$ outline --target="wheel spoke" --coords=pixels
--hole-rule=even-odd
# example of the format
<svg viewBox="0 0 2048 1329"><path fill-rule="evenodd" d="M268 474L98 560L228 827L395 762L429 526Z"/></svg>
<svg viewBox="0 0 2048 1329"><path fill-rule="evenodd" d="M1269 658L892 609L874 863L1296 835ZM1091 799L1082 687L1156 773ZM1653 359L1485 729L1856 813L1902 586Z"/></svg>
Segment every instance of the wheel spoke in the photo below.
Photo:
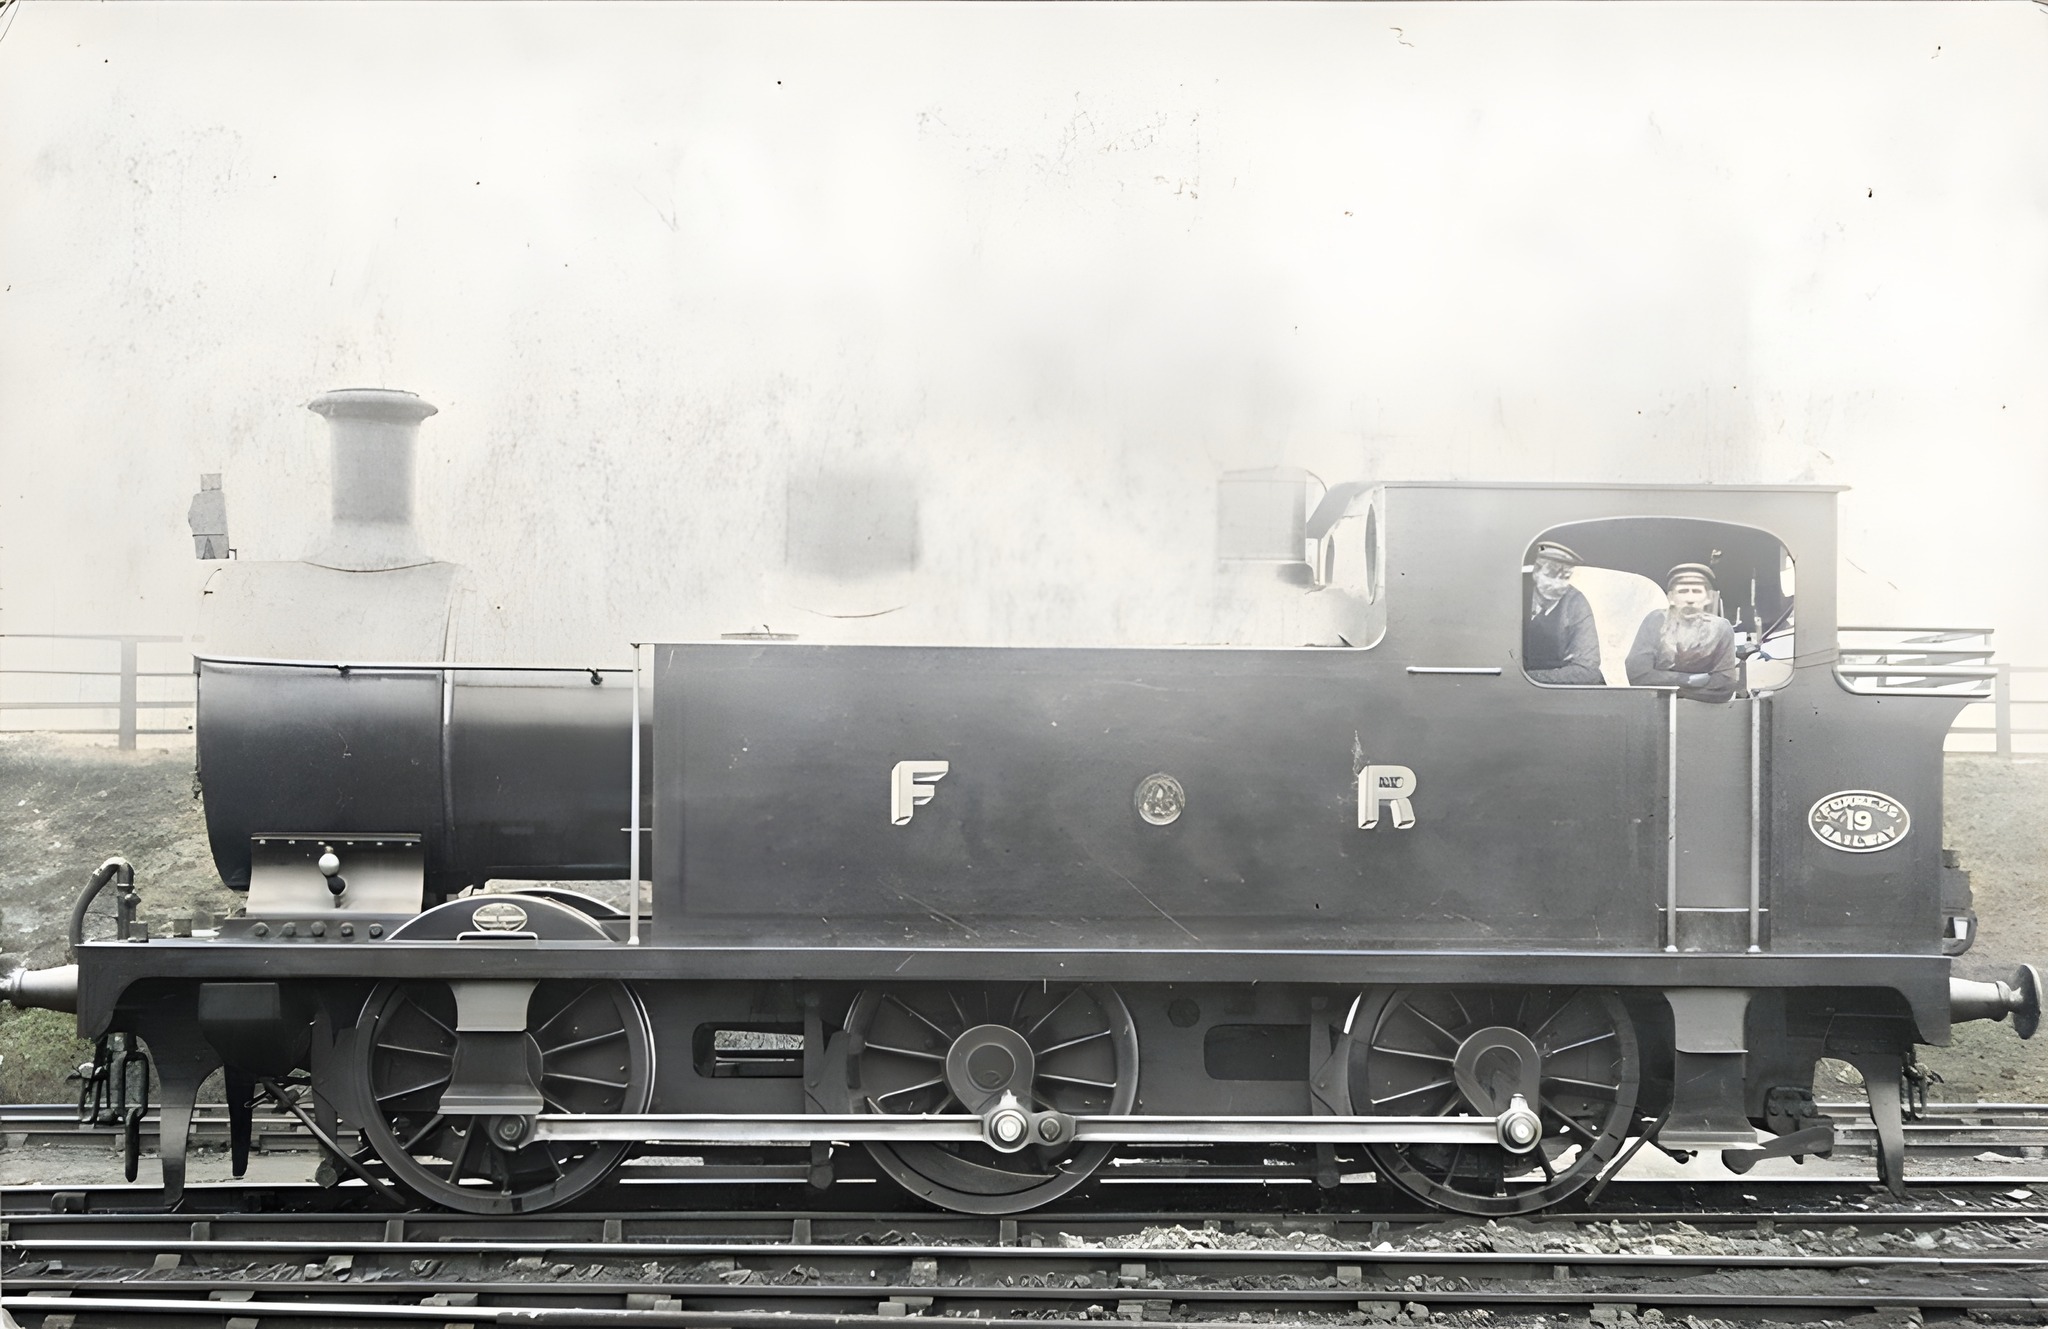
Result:
<svg viewBox="0 0 2048 1329"><path fill-rule="evenodd" d="M396 1090L376 1095L376 1102L381 1103L405 1097L439 1085L448 1083L451 1077L445 1074L434 1078Z"/></svg>
<svg viewBox="0 0 2048 1329"><path fill-rule="evenodd" d="M1540 1049L1545 1057L1554 1057L1608 1040L1616 1038L1616 1032L1610 1029L1596 1035L1553 1049Z"/></svg>
<svg viewBox="0 0 2048 1329"><path fill-rule="evenodd" d="M960 1032L963 1032L974 1023L967 1015L956 992L949 988L947 992L948 999L960 1023Z"/></svg>
<svg viewBox="0 0 2048 1329"><path fill-rule="evenodd" d="M510 1156L503 1151L491 1146L484 1155L484 1164L481 1170L483 1180L493 1184L502 1191L509 1191L513 1183Z"/></svg>
<svg viewBox="0 0 2048 1329"><path fill-rule="evenodd" d="M617 1090L625 1090L628 1086L628 1081L614 1081L562 1072L543 1070L542 1079L563 1080Z"/></svg>
<svg viewBox="0 0 2048 1329"><path fill-rule="evenodd" d="M461 1133L462 1142L449 1164L445 1179L451 1185L458 1185L461 1166L466 1161L476 1138L476 1120L472 1116L469 1120L469 1128Z"/></svg>
<svg viewBox="0 0 2048 1329"><path fill-rule="evenodd" d="M1115 1083L1086 1078L1062 1075L1045 1072L1038 1072L1033 1079L1114 1091Z"/></svg>
<svg viewBox="0 0 2048 1329"><path fill-rule="evenodd" d="M1610 1084L1552 1075L1545 1075L1541 1078L1544 1084L1565 1086L1573 1093L1610 1102L1618 1101L1619 1086Z"/></svg>
<svg viewBox="0 0 2048 1329"><path fill-rule="evenodd" d="M1467 1029L1473 1028L1476 1024L1467 1008L1456 990L1451 990L1448 995L1458 1010L1463 1027Z"/></svg>
<svg viewBox="0 0 2048 1329"><path fill-rule="evenodd" d="M900 1096L944 1084L943 1078L933 1078L924 1081L887 1091L879 1095L870 1097L870 1101L876 1103Z"/></svg>
<svg viewBox="0 0 2048 1329"><path fill-rule="evenodd" d="M1402 1091L1384 1098L1372 1098L1371 1106L1378 1107L1420 1094L1454 1086L1454 1080L1444 1079Z"/></svg>
<svg viewBox="0 0 2048 1329"><path fill-rule="evenodd" d="M541 1042L550 1028L559 1020L582 1003L586 997L596 990L596 984L586 985L574 998L560 1006L538 1029L531 1032L536 1042Z"/></svg>
<svg viewBox="0 0 2048 1329"><path fill-rule="evenodd" d="M407 1005L424 1017L449 1036L451 1040L457 1039L456 1031L437 1017L420 1002L408 995L405 1000Z"/></svg>
<svg viewBox="0 0 2048 1329"><path fill-rule="evenodd" d="M1041 1049L1033 1049L1035 1055L1042 1058L1087 1043L1110 1036L1109 1029L1102 1029Z"/></svg>
<svg viewBox="0 0 2048 1329"><path fill-rule="evenodd" d="M947 1060L944 1054L870 1042L864 1045L864 1052L877 1052L926 1061L941 1062Z"/></svg>
<svg viewBox="0 0 2048 1329"><path fill-rule="evenodd" d="M1068 990L1065 995L1027 1028L1021 1031L1027 1041L1082 990L1077 986Z"/></svg>
<svg viewBox="0 0 2048 1329"><path fill-rule="evenodd" d="M953 1035L929 1018L893 994L887 994L884 999L894 1005L925 1025L942 1038L951 1042Z"/></svg>
<svg viewBox="0 0 2048 1329"><path fill-rule="evenodd" d="M1559 1017L1577 1001L1579 994L1575 992L1566 997L1534 1030L1529 1031L1530 1040L1540 1043L1541 1037Z"/></svg>
<svg viewBox="0 0 2048 1329"><path fill-rule="evenodd" d="M380 1042L376 1045L380 1051L423 1056L451 1062L453 1058L452 1049L447 1051L414 1047L398 1043Z"/></svg>
<svg viewBox="0 0 2048 1329"><path fill-rule="evenodd" d="M1406 1008L1407 1012L1430 1030L1435 1032L1453 1050L1462 1044L1462 1039L1432 1019L1411 1002Z"/></svg>
<svg viewBox="0 0 2048 1329"><path fill-rule="evenodd" d="M1446 1065L1454 1064L1454 1058L1440 1054L1375 1044L1369 1044L1369 1052L1383 1053L1430 1061Z"/></svg>
<svg viewBox="0 0 2048 1329"><path fill-rule="evenodd" d="M557 1056L586 1047L625 1037L627 1032L622 1028L616 1028L604 1033L562 1044L542 1048L543 1057Z"/></svg>
<svg viewBox="0 0 2048 1329"><path fill-rule="evenodd" d="M1542 1110L1553 1116L1570 1131L1582 1137L1589 1142L1598 1142L1598 1135L1570 1116L1549 1103L1545 1103Z"/></svg>
<svg viewBox="0 0 2048 1329"><path fill-rule="evenodd" d="M409 1153L432 1132L444 1124L446 1118L437 1112L427 1123L400 1144L401 1151Z"/></svg>

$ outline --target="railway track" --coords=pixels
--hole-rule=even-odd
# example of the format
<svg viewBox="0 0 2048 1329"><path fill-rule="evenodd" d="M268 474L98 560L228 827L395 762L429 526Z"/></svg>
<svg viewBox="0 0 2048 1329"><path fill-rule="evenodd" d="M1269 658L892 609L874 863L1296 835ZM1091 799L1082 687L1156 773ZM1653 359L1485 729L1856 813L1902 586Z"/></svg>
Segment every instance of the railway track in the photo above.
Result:
<svg viewBox="0 0 2048 1329"><path fill-rule="evenodd" d="M1624 1321L1789 1310L1816 1317L1885 1308L2048 1314L2048 1213L1994 1216L1888 1213L1830 1226L1813 1215L1696 1215L1702 1222L1666 1218L1358 1223L1313 1216L1216 1216L1161 1228L1136 1215L1080 1215L1032 1220L962 1220L953 1216L695 1215L696 1234L679 1240L674 1215L517 1219L395 1218L374 1229L310 1217L293 1223L122 1217L7 1221L4 1307L29 1329L202 1322L245 1329L266 1318L301 1325L373 1322L735 1324L845 1323L912 1315L976 1317L983 1322L1080 1318L1151 1322L1228 1319L1409 1322L1473 1308L1504 1316L1571 1311Z"/></svg>
<svg viewBox="0 0 2048 1329"><path fill-rule="evenodd" d="M1868 1175L1815 1172L1806 1175L1729 1178L1632 1177L1614 1182L1599 1194L1551 1212L1559 1222L1620 1218L1691 1219L1701 1223L1838 1214L1847 1222L1884 1214L1910 1222L1917 1213L1938 1221L1963 1215L2048 1216L2048 1175L2036 1173L1914 1178L1906 1201L1895 1201ZM1352 1229L1377 1223L1439 1221L1444 1214L1407 1208L1415 1203L1393 1187L1354 1184L1323 1192L1310 1179L1281 1176L1255 1185L1163 1178L1152 1184L1111 1185L1098 1182L1075 1193L1061 1208L1061 1215L1151 1213L1252 1214L1312 1209L1320 1219ZM784 1214L821 1204L853 1218L902 1205L901 1192L872 1178L841 1175L825 1199L796 1178L761 1181L752 1167L732 1166L701 1180L622 1177L571 1206L521 1222L587 1224L590 1213L658 1214L671 1223L690 1221L691 1215L751 1205L759 1212ZM244 1215L265 1222L296 1215L462 1225L479 1219L429 1208L406 1211L352 1178L335 1185L257 1180L188 1184L175 1212L181 1219L234 1219ZM111 1182L12 1185L0 1191L0 1214L18 1223L51 1216L164 1215L166 1199L158 1185ZM918 1220L927 1228L940 1221L994 1230L998 1220L935 1212ZM1032 1212L1007 1221L1026 1231L1047 1220Z"/></svg>
<svg viewBox="0 0 2048 1329"><path fill-rule="evenodd" d="M1279 1214L1275 1204L1400 1204L1389 1188L1354 1186L1319 1193L1304 1159L1146 1159L1072 1197L1062 1211L995 1220L947 1213L791 1213L785 1205L806 1200L802 1167L663 1159L588 1199L603 1208L499 1220L441 1212L396 1214L364 1185L197 1185L173 1215L154 1186L13 1187L4 1195L4 1308L28 1329L120 1329L148 1324L257 1329L263 1320L306 1328L372 1323L738 1325L860 1324L905 1316L969 1316L984 1324L1078 1318L1157 1323L1244 1318L1299 1323L1445 1321L1481 1309L1508 1325L1563 1311L1621 1325L1754 1314L1822 1318L1899 1308L2048 1320L2048 1175L1921 1179L1903 1203L1839 1173L1708 1181L1631 1179L1609 1186L1592 1211L1496 1224L1401 1210ZM1917 1124L1916 1155L1999 1153L2022 1169L2048 1110L2027 1104L1939 1105ZM891 1188L844 1175L832 1203L901 1202ZM34 1111L0 1111L11 1142ZM279 1121L280 1151L312 1144ZM712 1197L762 1205L749 1211L701 1208Z"/></svg>
<svg viewBox="0 0 2048 1329"><path fill-rule="evenodd" d="M0 1105L0 1134L9 1148L31 1148L43 1145L89 1145L120 1140L121 1129L113 1125L80 1125L76 1107L69 1104ZM276 1113L257 1113L252 1124L252 1150L259 1152L295 1152L315 1149L318 1145L293 1116ZM230 1126L224 1104L199 1104L195 1109L189 1133L193 1148L226 1148ZM159 1115L153 1110L144 1116L140 1133L146 1149L154 1150L158 1137ZM355 1142L355 1132L346 1132L343 1143Z"/></svg>

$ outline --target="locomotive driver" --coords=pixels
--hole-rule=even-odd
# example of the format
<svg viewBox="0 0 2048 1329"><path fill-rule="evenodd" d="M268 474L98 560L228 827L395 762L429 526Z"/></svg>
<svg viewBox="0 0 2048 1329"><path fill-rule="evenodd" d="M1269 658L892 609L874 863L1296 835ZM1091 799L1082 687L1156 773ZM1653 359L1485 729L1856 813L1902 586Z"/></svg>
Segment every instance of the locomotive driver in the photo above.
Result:
<svg viewBox="0 0 2048 1329"><path fill-rule="evenodd" d="M1668 608L1652 612L1643 620L1627 658L1627 673L1631 685L1676 687L1680 698L1713 703L1726 703L1736 690L1738 670L1731 623L1710 609L1715 593L1712 570L1704 564L1688 563L1673 567L1667 577Z"/></svg>
<svg viewBox="0 0 2048 1329"><path fill-rule="evenodd" d="M1582 562L1573 549L1552 541L1539 541L1534 550L1531 572L1532 590L1523 632L1523 664L1527 676L1535 682L1556 685L1599 685L1603 683L1598 632L1591 607L1584 594L1570 585L1572 572Z"/></svg>

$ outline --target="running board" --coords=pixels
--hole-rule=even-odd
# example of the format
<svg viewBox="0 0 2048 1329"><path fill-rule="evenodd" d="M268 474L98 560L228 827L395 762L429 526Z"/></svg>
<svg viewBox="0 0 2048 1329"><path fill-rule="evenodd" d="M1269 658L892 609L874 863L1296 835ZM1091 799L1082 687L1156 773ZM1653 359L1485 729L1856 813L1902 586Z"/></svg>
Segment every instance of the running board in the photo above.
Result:
<svg viewBox="0 0 2048 1329"><path fill-rule="evenodd" d="M1541 1132L1530 1133L1533 1117L1518 1095L1513 1106L1496 1117L1286 1116L1073 1116L1052 1143L1157 1144L1287 1143L1326 1144L1397 1143L1500 1145L1520 1154L1532 1148ZM669 1144L714 1145L742 1144L799 1146L817 1143L995 1143L999 1149L1009 1142L989 1139L990 1119L974 1115L807 1114L766 1116L670 1115L543 1114L534 1119L531 1140L625 1140Z"/></svg>

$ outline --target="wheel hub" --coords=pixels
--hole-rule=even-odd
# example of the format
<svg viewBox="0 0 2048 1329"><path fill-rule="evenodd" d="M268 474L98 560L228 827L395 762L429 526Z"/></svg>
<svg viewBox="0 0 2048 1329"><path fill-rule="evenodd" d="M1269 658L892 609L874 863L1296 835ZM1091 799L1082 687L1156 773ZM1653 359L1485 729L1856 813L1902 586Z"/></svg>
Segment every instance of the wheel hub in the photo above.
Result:
<svg viewBox="0 0 2048 1329"><path fill-rule="evenodd" d="M1493 1026L1475 1031L1462 1041L1454 1057L1453 1071L1459 1089L1473 1106L1497 1114L1506 1111L1515 1095L1520 1094L1532 1109L1539 1103L1542 1056L1534 1042L1519 1030L1504 1026Z"/></svg>
<svg viewBox="0 0 2048 1329"><path fill-rule="evenodd" d="M989 1023L969 1028L955 1039L946 1055L945 1072L947 1086L970 1112L980 1112L1008 1092L1028 1104L1036 1057L1023 1035L1005 1025Z"/></svg>
<svg viewBox="0 0 2048 1329"><path fill-rule="evenodd" d="M533 1133L534 1121L532 1117L509 1114L501 1114L489 1118L488 1137L492 1145L507 1152L516 1152L528 1143Z"/></svg>

